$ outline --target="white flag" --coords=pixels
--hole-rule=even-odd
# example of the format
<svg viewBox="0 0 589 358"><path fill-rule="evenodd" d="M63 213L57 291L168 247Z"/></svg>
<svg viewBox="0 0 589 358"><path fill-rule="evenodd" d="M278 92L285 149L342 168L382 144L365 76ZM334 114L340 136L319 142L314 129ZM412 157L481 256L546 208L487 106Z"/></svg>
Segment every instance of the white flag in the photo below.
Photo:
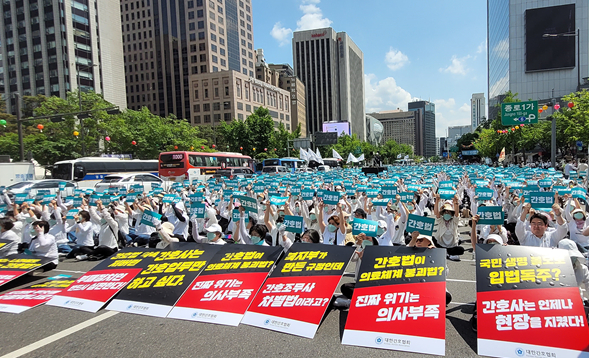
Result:
<svg viewBox="0 0 589 358"><path fill-rule="evenodd" d="M404 159L407 160L409 159L409 155L405 155Z"/></svg>
<svg viewBox="0 0 589 358"><path fill-rule="evenodd" d="M320 153L319 149L317 147L316 149L316 158L319 163L324 164L324 162Z"/></svg>
<svg viewBox="0 0 589 358"><path fill-rule="evenodd" d="M354 162L354 163L358 161L352 153L349 153L347 160L346 164L347 163Z"/></svg>
<svg viewBox="0 0 589 358"><path fill-rule="evenodd" d="M338 159L343 160L343 159L338 152L334 149L332 149L332 154L333 158L334 158Z"/></svg>
<svg viewBox="0 0 589 358"><path fill-rule="evenodd" d="M364 161L365 160L364 155L365 154L361 154L357 159L358 162Z"/></svg>
<svg viewBox="0 0 589 358"><path fill-rule="evenodd" d="M402 158L402 154L400 152L397 156L397 159L401 159Z"/></svg>
<svg viewBox="0 0 589 358"><path fill-rule="evenodd" d="M317 157L316 159L316 155L309 147L307 154L308 161L314 161L318 162Z"/></svg>
<svg viewBox="0 0 589 358"><path fill-rule="evenodd" d="M308 160L308 155L305 149L304 148L300 148L300 159L305 160L309 161Z"/></svg>

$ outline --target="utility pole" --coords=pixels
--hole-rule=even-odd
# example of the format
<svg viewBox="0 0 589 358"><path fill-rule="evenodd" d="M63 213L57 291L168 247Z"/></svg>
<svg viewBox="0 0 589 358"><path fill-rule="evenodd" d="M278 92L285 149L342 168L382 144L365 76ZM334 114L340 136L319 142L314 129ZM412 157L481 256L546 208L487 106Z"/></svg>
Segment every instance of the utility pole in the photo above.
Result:
<svg viewBox="0 0 589 358"><path fill-rule="evenodd" d="M551 164L552 168L556 169L556 165L555 167L556 161L556 119L554 116L554 105L556 101L554 98L554 87L551 94L553 106L552 108L551 129Z"/></svg>
<svg viewBox="0 0 589 358"><path fill-rule="evenodd" d="M18 132L19 142L19 151L21 162L25 162L24 151L23 133L22 130L21 112L20 103L20 95L19 93L15 93L16 103L16 116Z"/></svg>

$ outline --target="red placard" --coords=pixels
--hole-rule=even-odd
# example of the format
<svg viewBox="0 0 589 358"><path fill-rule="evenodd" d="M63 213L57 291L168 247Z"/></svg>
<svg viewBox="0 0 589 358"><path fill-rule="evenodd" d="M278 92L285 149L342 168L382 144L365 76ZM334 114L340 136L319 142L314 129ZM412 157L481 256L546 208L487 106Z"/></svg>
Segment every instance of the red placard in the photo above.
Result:
<svg viewBox="0 0 589 358"><path fill-rule="evenodd" d="M0 271L0 286L13 280L27 273L28 271L11 270L9 271Z"/></svg>
<svg viewBox="0 0 589 358"><path fill-rule="evenodd" d="M55 295L61 292L72 284L75 280L49 280L43 283L30 286L26 288L9 292L0 296L0 312L19 313L42 304L48 301Z"/></svg>

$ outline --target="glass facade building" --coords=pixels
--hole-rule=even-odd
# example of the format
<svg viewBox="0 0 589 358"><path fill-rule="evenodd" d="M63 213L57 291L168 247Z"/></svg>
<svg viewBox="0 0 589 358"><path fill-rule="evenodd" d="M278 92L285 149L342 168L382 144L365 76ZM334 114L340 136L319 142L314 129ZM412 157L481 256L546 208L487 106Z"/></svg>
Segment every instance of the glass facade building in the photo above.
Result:
<svg viewBox="0 0 589 358"><path fill-rule="evenodd" d="M489 107L488 112L490 118L495 118L497 114L497 110L496 106L501 102L501 96L507 92L509 88L509 1L501 0L487 0L487 6L488 10L487 15L487 25L488 29L487 34L488 86Z"/></svg>
<svg viewBox="0 0 589 358"><path fill-rule="evenodd" d="M104 95L107 100L125 109L124 87L115 83L112 78L123 72L123 67L118 2L113 0L101 0L100 4L94 0L2 0L2 14L0 21L0 85L7 101L7 110L14 113L15 99L13 94L18 93L23 96L41 95L65 97L67 92L77 89L79 80L80 88L84 91L91 90Z"/></svg>

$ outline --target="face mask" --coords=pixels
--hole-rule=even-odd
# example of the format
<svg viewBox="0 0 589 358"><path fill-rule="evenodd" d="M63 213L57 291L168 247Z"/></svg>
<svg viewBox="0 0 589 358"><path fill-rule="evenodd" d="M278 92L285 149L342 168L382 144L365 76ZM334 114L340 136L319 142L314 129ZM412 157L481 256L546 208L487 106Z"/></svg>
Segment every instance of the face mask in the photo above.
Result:
<svg viewBox="0 0 589 358"><path fill-rule="evenodd" d="M407 209L410 211L413 211L414 210L414 206L412 205L407 205Z"/></svg>
<svg viewBox="0 0 589 358"><path fill-rule="evenodd" d="M262 242L262 239L260 237L253 235L252 234L251 239L253 244L258 244Z"/></svg>
<svg viewBox="0 0 589 358"><path fill-rule="evenodd" d="M584 218L584 217L583 213L575 213L573 216L574 219L577 220L583 220Z"/></svg>
<svg viewBox="0 0 589 358"><path fill-rule="evenodd" d="M209 241L213 241L215 239L216 235L216 233L212 232L208 232L207 234L207 238Z"/></svg>
<svg viewBox="0 0 589 358"><path fill-rule="evenodd" d="M286 214L282 211L280 212L279 213L279 217L284 217L285 215Z"/></svg>
<svg viewBox="0 0 589 358"><path fill-rule="evenodd" d="M324 209L324 213L325 211L327 213L329 210L328 206L327 208L326 206Z"/></svg>
<svg viewBox="0 0 589 358"><path fill-rule="evenodd" d="M335 225L329 224L328 227L328 231L331 232L335 232L337 228Z"/></svg>
<svg viewBox="0 0 589 358"><path fill-rule="evenodd" d="M37 232L33 229L31 228L29 232L30 236L33 237L37 235Z"/></svg>
<svg viewBox="0 0 589 358"><path fill-rule="evenodd" d="M283 223L277 223L276 225L278 230L279 229L283 226Z"/></svg>
<svg viewBox="0 0 589 358"><path fill-rule="evenodd" d="M383 228L379 227L377 230L377 235L380 236L384 234L386 230Z"/></svg>
<svg viewBox="0 0 589 358"><path fill-rule="evenodd" d="M356 204L357 203L357 199L352 199L351 202L352 204Z"/></svg>
<svg viewBox="0 0 589 358"><path fill-rule="evenodd" d="M296 213L300 213L300 208L299 207L295 207L295 211Z"/></svg>
<svg viewBox="0 0 589 358"><path fill-rule="evenodd" d="M266 205L261 205L261 208L264 212L266 209Z"/></svg>
<svg viewBox="0 0 589 358"><path fill-rule="evenodd" d="M443 218L445 221L449 221L452 217L453 216L449 214L445 214L444 213Z"/></svg>
<svg viewBox="0 0 589 358"><path fill-rule="evenodd" d="M311 214L310 213L309 218L311 221L316 221L317 219L316 215L315 214Z"/></svg>

